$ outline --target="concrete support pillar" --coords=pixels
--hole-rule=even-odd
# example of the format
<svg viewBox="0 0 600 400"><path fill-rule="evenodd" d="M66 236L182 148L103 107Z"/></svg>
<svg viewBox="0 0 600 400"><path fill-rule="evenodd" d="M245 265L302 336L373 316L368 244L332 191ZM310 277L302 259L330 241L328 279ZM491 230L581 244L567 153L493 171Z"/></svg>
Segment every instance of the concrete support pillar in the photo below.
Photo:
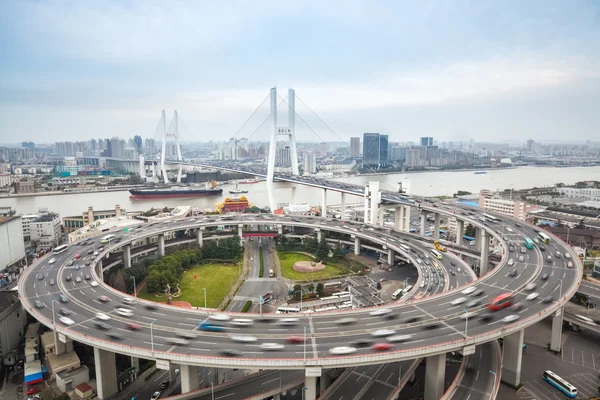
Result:
<svg viewBox="0 0 600 400"><path fill-rule="evenodd" d="M420 227L420 235L423 236L425 235L426 231L427 217L427 213L424 211L422 211L420 217L421 226Z"/></svg>
<svg viewBox="0 0 600 400"><path fill-rule="evenodd" d="M434 231L433 235L434 239L438 239L439 241L440 235L440 214L438 213L434 213Z"/></svg>
<svg viewBox="0 0 600 400"><path fill-rule="evenodd" d="M197 232L197 239L199 247L202 247L203 245L203 234L204 228L199 228Z"/></svg>
<svg viewBox="0 0 600 400"><path fill-rule="evenodd" d="M165 255L165 239L164 234L159 234L158 237L158 253L160 257L164 257Z"/></svg>
<svg viewBox="0 0 600 400"><path fill-rule="evenodd" d="M322 206L321 217L323 218L327 218L327 191L326 189L322 189L322 195L321 208Z"/></svg>
<svg viewBox="0 0 600 400"><path fill-rule="evenodd" d="M439 400L444 393L445 372L446 360L446 354L441 354L439 355L427 357L426 361L425 382L425 387L424 400Z"/></svg>
<svg viewBox="0 0 600 400"><path fill-rule="evenodd" d="M346 193L342 192L341 195L341 204L340 215L340 219L344 220L348 219L346 217Z"/></svg>
<svg viewBox="0 0 600 400"><path fill-rule="evenodd" d="M73 341L65 336L66 342L64 343L58 339L55 343L55 351L57 356L68 353L73 351ZM58 335L55 335L55 340L56 340Z"/></svg>
<svg viewBox="0 0 600 400"><path fill-rule="evenodd" d="M240 240L240 244L243 246L244 245L243 240L243 224L238 224L238 235Z"/></svg>
<svg viewBox="0 0 600 400"><path fill-rule="evenodd" d="M135 368L136 374L136 375L139 374L140 366L140 359L137 357L132 357L134 356L130 357L131 361L131 367Z"/></svg>
<svg viewBox="0 0 600 400"><path fill-rule="evenodd" d="M279 393L276 394L272 396L273 398L273 400L280 400L280 398L281 398Z"/></svg>
<svg viewBox="0 0 600 400"><path fill-rule="evenodd" d="M404 207L396 207L395 210L395 214L394 229L399 230L403 230L403 221Z"/></svg>
<svg viewBox="0 0 600 400"><path fill-rule="evenodd" d="M281 225L277 225L277 229L278 235L282 235L283 233L283 226Z"/></svg>
<svg viewBox="0 0 600 400"><path fill-rule="evenodd" d="M562 331L563 321L564 307L559 308L554 314L552 318L552 327L551 334L550 351L558 353L562 353Z"/></svg>
<svg viewBox="0 0 600 400"><path fill-rule="evenodd" d="M385 210L383 209L379 209L378 217L378 221L376 221L377 224L381 226L385 225L384 224L384 220Z"/></svg>
<svg viewBox="0 0 600 400"><path fill-rule="evenodd" d="M369 182L370 200L370 224L375 225L377 221L376 220L379 213L380 192L379 189L379 182Z"/></svg>
<svg viewBox="0 0 600 400"><path fill-rule="evenodd" d="M481 235L482 229L476 227L475 234L475 247L477 250L481 250L482 248L481 243L482 245L482 240Z"/></svg>
<svg viewBox="0 0 600 400"><path fill-rule="evenodd" d="M387 260L387 261L390 266L394 264L394 251L392 249L388 249Z"/></svg>
<svg viewBox="0 0 600 400"><path fill-rule="evenodd" d="M320 242L321 242L322 238L322 233L320 229L321 228L315 228L315 230L317 237L317 241Z"/></svg>
<svg viewBox="0 0 600 400"><path fill-rule="evenodd" d="M358 256L359 254L360 256L360 239L359 237L355 237L354 240L354 254Z"/></svg>
<svg viewBox="0 0 600 400"><path fill-rule="evenodd" d="M411 207L409 206L405 206L404 209L403 222L403 226L402 230L405 232L409 232L410 228L410 221Z"/></svg>
<svg viewBox="0 0 600 400"><path fill-rule="evenodd" d="M306 376L305 379L304 389L303 390L305 391L304 395L304 399L307 400L316 400L317 398L317 377L313 376Z"/></svg>
<svg viewBox="0 0 600 400"><path fill-rule="evenodd" d="M514 388L518 387L520 384L520 380L522 357L522 350L524 335L524 330L521 330L503 338L503 359L502 382Z"/></svg>
<svg viewBox="0 0 600 400"><path fill-rule="evenodd" d="M131 268L131 244L125 244L127 245L123 246L123 256L124 266L127 270L127 268Z"/></svg>
<svg viewBox="0 0 600 400"><path fill-rule="evenodd" d="M367 186L365 188L364 203L364 207L363 222L367 224L370 220L369 199L369 187Z"/></svg>
<svg viewBox="0 0 600 400"><path fill-rule="evenodd" d="M294 185L291 189L291 193L290 204L295 204L296 200L296 188Z"/></svg>
<svg viewBox="0 0 600 400"><path fill-rule="evenodd" d="M488 272L489 260L489 237L486 231L481 230L481 243L482 241L481 248L481 253L480 272L480 276L484 275Z"/></svg>
<svg viewBox="0 0 600 400"><path fill-rule="evenodd" d="M96 265L96 272L101 282L104 282L103 271L103 265L102 260L99 260Z"/></svg>
<svg viewBox="0 0 600 400"><path fill-rule="evenodd" d="M100 349L95 346L94 353L96 376L97 394L99 399L107 399L117 394L118 390L115 357L115 353Z"/></svg>
<svg viewBox="0 0 600 400"><path fill-rule="evenodd" d="M200 376L199 378L200 368L197 366L182 365L180 366L181 384L181 390L182 394L185 393L197 390L200 388Z"/></svg>
<svg viewBox="0 0 600 400"><path fill-rule="evenodd" d="M462 239L464 235L464 221L462 220L458 220L457 218L456 223L457 228L456 231L456 236L455 243L459 245L462 243Z"/></svg>
<svg viewBox="0 0 600 400"><path fill-rule="evenodd" d="M323 394L331 384L331 378L327 373L323 373L320 379L319 391L321 397Z"/></svg>

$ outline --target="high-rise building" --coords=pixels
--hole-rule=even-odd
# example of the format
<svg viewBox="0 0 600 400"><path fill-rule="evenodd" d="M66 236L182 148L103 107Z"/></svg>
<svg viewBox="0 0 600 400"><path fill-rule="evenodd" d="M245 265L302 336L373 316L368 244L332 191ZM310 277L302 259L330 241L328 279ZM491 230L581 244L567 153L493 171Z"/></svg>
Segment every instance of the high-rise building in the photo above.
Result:
<svg viewBox="0 0 600 400"><path fill-rule="evenodd" d="M531 152L533 148L534 140L530 139L528 139L527 142L527 151Z"/></svg>
<svg viewBox="0 0 600 400"><path fill-rule="evenodd" d="M133 139L133 146L138 154L142 154L142 139L140 135L135 135Z"/></svg>
<svg viewBox="0 0 600 400"><path fill-rule="evenodd" d="M284 146L286 147L282 147L277 150L276 165L280 167L291 167L291 154L289 146Z"/></svg>
<svg viewBox="0 0 600 400"><path fill-rule="evenodd" d="M31 149L35 149L35 143L33 142L22 142L22 147L25 148Z"/></svg>
<svg viewBox="0 0 600 400"><path fill-rule="evenodd" d="M364 133L363 138L363 165L370 166L378 168L387 165L389 160L388 153L388 135L384 135L377 133Z"/></svg>
<svg viewBox="0 0 600 400"><path fill-rule="evenodd" d="M303 165L304 173L308 173L313 174L317 172L316 169L316 159L315 154L310 152L307 152L303 154Z"/></svg>
<svg viewBox="0 0 600 400"><path fill-rule="evenodd" d="M422 137L420 138L421 146L433 146L433 137Z"/></svg>
<svg viewBox="0 0 600 400"><path fill-rule="evenodd" d="M353 157L360 157L361 150L360 147L360 137L351 137L350 142L350 156Z"/></svg>
<svg viewBox="0 0 600 400"><path fill-rule="evenodd" d="M108 146L107 147L108 153L108 157L116 158L119 159L123 159L125 154L125 142L122 138L114 137L107 141Z"/></svg>

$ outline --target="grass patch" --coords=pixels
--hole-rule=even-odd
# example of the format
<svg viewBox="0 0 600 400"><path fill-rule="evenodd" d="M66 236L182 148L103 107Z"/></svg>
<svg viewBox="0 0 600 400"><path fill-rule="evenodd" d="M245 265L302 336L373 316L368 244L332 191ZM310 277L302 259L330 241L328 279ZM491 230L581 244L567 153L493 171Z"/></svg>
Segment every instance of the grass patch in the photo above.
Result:
<svg viewBox="0 0 600 400"><path fill-rule="evenodd" d="M261 246L259 249L259 263L260 261L259 268L260 266L259 273L259 277L263 277L264 275L264 264L263 249Z"/></svg>
<svg viewBox="0 0 600 400"><path fill-rule="evenodd" d="M245 313L249 311L253 303L251 300L247 300L241 312Z"/></svg>
<svg viewBox="0 0 600 400"><path fill-rule="evenodd" d="M294 264L299 261L313 261L315 259L305 254L290 252L279 252L278 255L280 262L282 275L287 278L294 280L321 280L328 279L334 276L342 274L344 270L338 266L329 264L321 271L306 273L302 272L298 272L293 269Z"/></svg>
<svg viewBox="0 0 600 400"><path fill-rule="evenodd" d="M181 296L172 300L177 301L189 302L193 307L204 307L204 292L203 288L206 288L206 293L207 307L212 308L218 307L235 283L241 272L240 267L236 265L211 264L208 264L195 266L184 273L180 282ZM145 286L138 293L138 297L153 301L164 302L167 300L164 295L157 296L148 292Z"/></svg>

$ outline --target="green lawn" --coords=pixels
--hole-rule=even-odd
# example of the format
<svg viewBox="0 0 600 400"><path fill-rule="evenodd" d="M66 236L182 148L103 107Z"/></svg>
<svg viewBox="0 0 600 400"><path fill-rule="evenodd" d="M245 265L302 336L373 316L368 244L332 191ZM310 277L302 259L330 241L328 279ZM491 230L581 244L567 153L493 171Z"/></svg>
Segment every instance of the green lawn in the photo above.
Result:
<svg viewBox="0 0 600 400"><path fill-rule="evenodd" d="M175 301L182 301L189 302L192 306L199 307L204 307L204 292L202 288L206 288L206 295L207 305L210 309L218 307L236 281L241 272L241 267L236 265L232 266L217 264L207 264L194 267L183 274L180 284L180 288L182 292L182 296L172 299ZM145 287L137 294L141 298L161 302L165 302L165 296L158 297L153 294L147 292ZM196 279L193 278L196 274Z"/></svg>
<svg viewBox="0 0 600 400"><path fill-rule="evenodd" d="M302 272L298 272L293 269L294 264L299 261L312 261L314 259L305 254L289 252L279 252L278 255L280 262L282 274L285 277L294 280L322 280L331 278L333 276L341 274L343 271L340 267L332 265L326 265L325 269L317 272L306 273Z"/></svg>

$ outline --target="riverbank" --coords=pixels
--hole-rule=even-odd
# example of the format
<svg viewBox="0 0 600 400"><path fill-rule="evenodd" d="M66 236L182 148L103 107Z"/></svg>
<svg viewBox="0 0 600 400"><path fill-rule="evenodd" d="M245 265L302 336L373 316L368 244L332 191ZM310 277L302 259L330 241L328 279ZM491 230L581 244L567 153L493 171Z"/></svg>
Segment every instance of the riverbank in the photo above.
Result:
<svg viewBox="0 0 600 400"><path fill-rule="evenodd" d="M56 196L65 195L84 194L88 194L108 192L114 192L127 191L136 188L143 187L145 186L134 185L129 186L120 186L117 188L110 188L94 190L85 190L64 192L60 191L39 192L31 193L26 193L16 194L16 193L5 195L7 194L0 194L0 199L7 198L35 197L40 196Z"/></svg>

